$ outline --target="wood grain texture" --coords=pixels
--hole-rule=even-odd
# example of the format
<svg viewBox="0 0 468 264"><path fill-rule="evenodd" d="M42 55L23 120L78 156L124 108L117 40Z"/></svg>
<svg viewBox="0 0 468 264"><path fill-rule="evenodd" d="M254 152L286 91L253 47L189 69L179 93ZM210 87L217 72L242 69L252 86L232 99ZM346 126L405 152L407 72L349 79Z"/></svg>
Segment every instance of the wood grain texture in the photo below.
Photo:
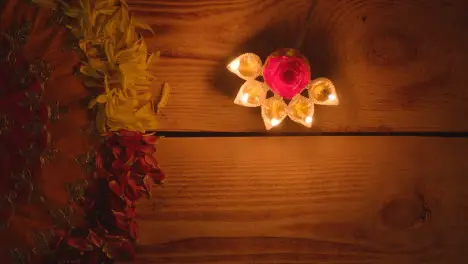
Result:
<svg viewBox="0 0 468 264"><path fill-rule="evenodd" d="M166 186L155 189L155 201L142 201L139 207L141 238L136 263L331 263L433 264L463 263L468 256L468 219L467 162L468 139L361 137L280 137L276 138L216 138L162 139L159 145L158 159L169 176ZM393 130L462 131L468 128L463 116L467 109L466 98L467 34L463 27L467 22L465 1L445 1L338 0L318 2L303 50L312 61L315 76L328 76L336 81L343 106L317 108L315 131L388 131ZM224 65L233 55L252 50L264 57L274 49L294 44L305 19L308 0L136 0L129 3L136 16L151 24L156 33L155 37L146 36L151 48L163 50L163 58L155 68L156 74L174 85L173 93L162 117L161 130L198 131L264 131L258 109L247 109L233 105L232 100L241 81L224 71ZM46 88L46 100L59 100L70 109L59 122L50 127L55 145L63 154L43 170L38 180L53 205L65 204L67 196L62 185L84 178L83 171L72 159L88 150L90 144L82 129L87 124L87 112L79 103L88 93L71 73L74 60L64 60L73 55L52 50L42 55L57 68ZM18 246L29 240L29 231L51 226L45 211L25 208L14 220L9 231L2 232L1 245ZM24 14L7 18L2 16L0 28L6 28L11 18L30 17L35 26L34 37L48 46L61 47L61 36L51 29L43 31L42 12L16 10ZM304 131L298 126L287 122L280 131ZM0 255L4 260L7 253L0 248ZM33 48L30 57L37 56Z"/></svg>
<svg viewBox="0 0 468 264"><path fill-rule="evenodd" d="M468 257L468 192L465 187L468 182L466 157L468 146L468 139L361 137L278 137L274 138L220 138L162 139L158 146L158 159L168 175L167 185L154 189L154 202L144 201L139 206L139 220L141 234L136 263L383 263L415 264L420 263L460 263Z"/></svg>
<svg viewBox="0 0 468 264"><path fill-rule="evenodd" d="M465 28L468 24L466 13L468 2L461 0L430 1L352 0L319 1L314 10L302 51L311 60L313 77L324 76L331 78L336 84L341 100L340 107L317 107L314 128L308 130L288 121L276 130L288 131L468 131L468 123L464 122L464 114L467 110L468 82L465 71L468 66L468 34ZM137 0L129 2L131 9L138 18L150 24L157 34L153 37L147 36L148 45L154 50L161 50L163 57L155 68L156 75L169 82L175 87L161 122L161 130L198 131L264 131L260 116L260 109L250 109L234 105L233 100L242 81L225 70L225 65L236 56L244 52L255 52L264 58L277 48L293 46L305 26L305 19L311 0L177 0Z"/></svg>

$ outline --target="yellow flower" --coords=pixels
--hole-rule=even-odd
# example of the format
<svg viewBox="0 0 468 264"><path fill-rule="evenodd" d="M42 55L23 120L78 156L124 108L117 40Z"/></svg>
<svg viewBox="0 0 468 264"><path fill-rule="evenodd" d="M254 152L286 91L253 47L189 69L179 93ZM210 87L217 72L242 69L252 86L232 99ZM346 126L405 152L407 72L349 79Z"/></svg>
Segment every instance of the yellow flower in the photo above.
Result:
<svg viewBox="0 0 468 264"><path fill-rule="evenodd" d="M153 130L157 128L157 119L152 99L153 95L150 85L155 78L147 69L159 57L159 53L149 54L145 41L136 33L136 29L141 29L153 32L147 24L142 23L129 15L128 4L123 0L94 0L92 5L89 0L80 0L71 5L59 0L34 0L39 4L58 6L66 15L73 19L72 23L68 26L73 34L79 39L79 46L86 56L87 60L82 62L80 70L84 77L83 83L88 87L101 88L102 94L90 103L89 108L96 107L97 113L96 120L97 126L101 132L124 129L144 132L148 130ZM157 113L166 104L169 93L169 87L166 83L163 90L163 96L156 108Z"/></svg>

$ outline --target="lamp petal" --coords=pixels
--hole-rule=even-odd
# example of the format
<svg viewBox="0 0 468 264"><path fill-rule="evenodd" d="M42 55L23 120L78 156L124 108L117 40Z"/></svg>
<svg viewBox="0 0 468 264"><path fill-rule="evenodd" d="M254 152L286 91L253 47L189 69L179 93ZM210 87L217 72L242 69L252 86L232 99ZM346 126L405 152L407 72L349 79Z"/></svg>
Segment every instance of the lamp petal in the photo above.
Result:
<svg viewBox="0 0 468 264"><path fill-rule="evenodd" d="M239 91L234 103L242 106L251 107L256 107L260 106L265 99L267 94L268 88L264 83L254 80L247 80L242 86Z"/></svg>
<svg viewBox="0 0 468 264"><path fill-rule="evenodd" d="M262 62L259 56L255 54L251 53L245 53L235 59L227 66L228 70L239 76L241 78L245 80L254 79L261 75L262 69Z"/></svg>
<svg viewBox="0 0 468 264"><path fill-rule="evenodd" d="M295 122L299 123L305 126L310 128L312 126L314 111L314 104L312 100L305 97L301 95L296 95L291 101L288 106L287 111L288 116Z"/></svg>
<svg viewBox="0 0 468 264"><path fill-rule="evenodd" d="M284 120L287 115L287 106L281 97L275 96L265 100L262 104L262 116L266 129L269 130L278 125Z"/></svg>
<svg viewBox="0 0 468 264"><path fill-rule="evenodd" d="M310 82L308 90L309 97L313 100L315 104L324 105L338 105L339 101L334 84L329 79L323 78L318 78Z"/></svg>

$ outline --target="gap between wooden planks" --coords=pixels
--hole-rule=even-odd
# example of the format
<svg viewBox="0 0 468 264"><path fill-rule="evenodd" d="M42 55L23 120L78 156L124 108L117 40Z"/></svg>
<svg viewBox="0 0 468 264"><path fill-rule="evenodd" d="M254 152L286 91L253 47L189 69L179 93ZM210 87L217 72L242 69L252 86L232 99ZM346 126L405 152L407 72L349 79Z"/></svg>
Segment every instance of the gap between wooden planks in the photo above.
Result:
<svg viewBox="0 0 468 264"><path fill-rule="evenodd" d="M468 2L461 0L433 1L391 1L379 0L359 1L347 0L319 1L313 13L309 30L302 51L310 59L313 77L324 76L331 78L336 84L341 102L339 107L317 107L313 129L308 130L289 121L276 129L283 131L354 131L467 131L468 125L464 116L468 109L467 98L468 78L465 73L468 63L468 33L465 29L468 23L464 10L468 9ZM161 50L163 57L155 68L155 74L173 85L173 92L161 121L161 130L180 131L216 131L247 132L264 130L259 109L250 109L234 105L233 101L242 81L225 69L225 65L236 56L244 52L255 52L264 58L275 49L294 45L303 27L311 0L219 0L186 0L182 1L164 0L136 0L129 3L136 17L150 24L157 34L145 37L151 50Z"/></svg>
<svg viewBox="0 0 468 264"><path fill-rule="evenodd" d="M139 205L139 220L141 233L137 263L373 263L397 263L406 264L429 263L460 263L468 257L468 192L467 161L468 139L459 138L373 137L276 137L272 138L164 138L159 141L157 158L168 175L167 185L154 189L154 202L144 201Z"/></svg>

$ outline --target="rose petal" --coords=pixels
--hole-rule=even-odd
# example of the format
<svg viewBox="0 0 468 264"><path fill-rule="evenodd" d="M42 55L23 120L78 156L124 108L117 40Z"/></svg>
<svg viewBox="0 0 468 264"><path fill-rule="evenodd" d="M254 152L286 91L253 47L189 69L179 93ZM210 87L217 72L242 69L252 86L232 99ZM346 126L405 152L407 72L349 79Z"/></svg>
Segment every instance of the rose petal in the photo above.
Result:
<svg viewBox="0 0 468 264"><path fill-rule="evenodd" d="M289 99L302 92L307 86L310 80L310 67L307 59L298 52L290 49L284 49L276 52L269 56L263 70L265 83L270 87L273 92L282 97Z"/></svg>

